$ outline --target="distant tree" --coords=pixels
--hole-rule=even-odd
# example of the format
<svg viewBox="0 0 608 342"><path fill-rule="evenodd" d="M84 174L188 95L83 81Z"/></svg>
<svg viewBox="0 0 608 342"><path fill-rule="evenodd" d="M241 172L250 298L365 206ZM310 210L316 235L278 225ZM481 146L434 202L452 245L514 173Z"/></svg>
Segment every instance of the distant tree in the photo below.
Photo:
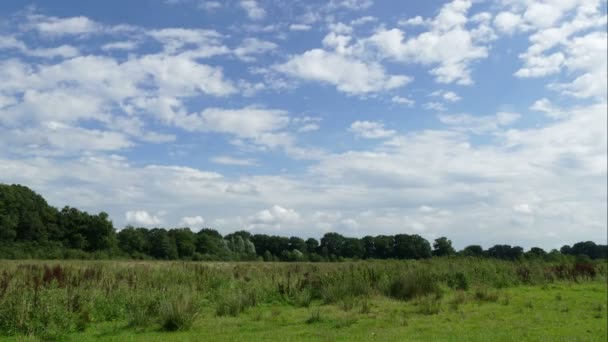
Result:
<svg viewBox="0 0 608 342"><path fill-rule="evenodd" d="M571 255L572 253L572 249L569 245L565 245L560 248L560 250L561 254L566 255Z"/></svg>
<svg viewBox="0 0 608 342"><path fill-rule="evenodd" d="M175 242L177 253L179 258L191 258L196 250L196 237L194 233L188 228L180 228L178 229L171 229L168 234Z"/></svg>
<svg viewBox="0 0 608 342"><path fill-rule="evenodd" d="M484 251L482 247L478 245L472 245L465 247L461 253L464 256L476 257L480 257L484 256Z"/></svg>
<svg viewBox="0 0 608 342"><path fill-rule="evenodd" d="M399 234L394 236L394 240L393 251L394 257L400 259L416 259L431 258L431 247L428 241L418 235Z"/></svg>
<svg viewBox="0 0 608 342"><path fill-rule="evenodd" d="M147 253L146 247L147 243L145 230L142 231L131 226L128 226L123 229L119 231L117 235L119 248L130 255L137 253Z"/></svg>
<svg viewBox="0 0 608 342"><path fill-rule="evenodd" d="M178 255L176 246L174 240L170 238L168 233L165 229L155 228L149 231L147 237L150 250L150 255L155 258L160 259L177 259Z"/></svg>
<svg viewBox="0 0 608 342"><path fill-rule="evenodd" d="M307 250L307 246L305 241L301 238L294 236L293 236L289 238L289 247L288 247L290 251L296 250L301 251L305 251Z"/></svg>
<svg viewBox="0 0 608 342"><path fill-rule="evenodd" d="M525 257L531 259L543 259L547 256L547 252L541 248L539 247L532 247L529 251L525 252Z"/></svg>
<svg viewBox="0 0 608 342"><path fill-rule="evenodd" d="M362 240L355 238L345 238L341 256L348 258L355 258L359 259L364 257L365 253L363 246Z"/></svg>
<svg viewBox="0 0 608 342"><path fill-rule="evenodd" d="M521 258L523 255L523 248L518 246L512 247L509 245L496 245L487 250L488 256L499 259L510 260L515 260Z"/></svg>
<svg viewBox="0 0 608 342"><path fill-rule="evenodd" d="M313 238L310 238L306 240L306 250L308 254L316 253L318 249L319 245L319 241Z"/></svg>
<svg viewBox="0 0 608 342"><path fill-rule="evenodd" d="M364 251L364 258L375 258L376 256L376 251L374 241L374 237L370 236L366 236L361 239L362 246Z"/></svg>
<svg viewBox="0 0 608 342"><path fill-rule="evenodd" d="M436 238L433 244L433 248L432 255L437 256L450 256L455 254L455 251L450 240L445 237Z"/></svg>
<svg viewBox="0 0 608 342"><path fill-rule="evenodd" d="M381 235L374 237L374 243L375 253L373 257L379 259L385 259L393 257L393 253L394 237L392 236Z"/></svg>
<svg viewBox="0 0 608 342"><path fill-rule="evenodd" d="M342 254L342 250L346 242L345 237L337 233L333 232L325 233L321 239L320 244L321 248L325 248L328 255L341 256Z"/></svg>

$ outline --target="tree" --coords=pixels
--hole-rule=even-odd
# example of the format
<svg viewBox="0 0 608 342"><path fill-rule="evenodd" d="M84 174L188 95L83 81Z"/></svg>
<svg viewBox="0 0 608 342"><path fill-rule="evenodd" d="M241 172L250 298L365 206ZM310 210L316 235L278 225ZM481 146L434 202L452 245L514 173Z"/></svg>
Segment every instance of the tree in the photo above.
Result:
<svg viewBox="0 0 608 342"><path fill-rule="evenodd" d="M324 235L321 239L320 244L321 248L326 248L328 255L333 255L337 257L342 256L342 250L346 242L345 237L337 233L333 232L329 232Z"/></svg>
<svg viewBox="0 0 608 342"><path fill-rule="evenodd" d="M531 259L543 259L547 256L547 252L541 248L539 247L532 247L529 251L525 253L525 257Z"/></svg>
<svg viewBox="0 0 608 342"><path fill-rule="evenodd" d="M146 234L145 229L137 229L131 226L128 226L123 229L119 231L117 235L119 248L130 255L133 255L137 253L147 253L146 247L147 245Z"/></svg>
<svg viewBox="0 0 608 342"><path fill-rule="evenodd" d="M289 238L289 240L288 247L290 251L297 250L301 252L307 250L307 246L305 241L301 238L294 236L293 236Z"/></svg>
<svg viewBox="0 0 608 342"><path fill-rule="evenodd" d="M393 257L393 253L394 237L392 236L379 235L379 236L374 237L373 244L374 242L375 253L374 258L382 259L386 259L392 257Z"/></svg>
<svg viewBox="0 0 608 342"><path fill-rule="evenodd" d="M176 259L178 256L176 245L174 240L170 238L168 233L165 229L155 228L148 232L147 236L150 248L150 255L155 258L160 259Z"/></svg>
<svg viewBox="0 0 608 342"><path fill-rule="evenodd" d="M431 247L428 241L418 235L399 234L394 236L394 240L393 251L394 257L400 259L415 259L430 258L432 254L431 253Z"/></svg>
<svg viewBox="0 0 608 342"><path fill-rule="evenodd" d="M172 229L169 231L169 235L175 242L177 253L180 258L191 258L196 250L195 242L196 244L196 237L192 231L188 228L180 228L178 229Z"/></svg>
<svg viewBox="0 0 608 342"><path fill-rule="evenodd" d="M306 240L306 251L310 254L316 253L317 251L319 246L319 242L315 239L314 238L310 238Z"/></svg>
<svg viewBox="0 0 608 342"><path fill-rule="evenodd" d="M450 240L445 237L436 238L433 244L433 248L432 255L435 256L450 256L455 254L455 251Z"/></svg>

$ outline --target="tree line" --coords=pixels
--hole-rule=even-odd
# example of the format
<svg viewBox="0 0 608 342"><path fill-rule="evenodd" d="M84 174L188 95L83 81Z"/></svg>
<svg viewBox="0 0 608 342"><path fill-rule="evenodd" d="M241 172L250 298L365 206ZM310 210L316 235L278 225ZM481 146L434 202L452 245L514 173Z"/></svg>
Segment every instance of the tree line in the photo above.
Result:
<svg viewBox="0 0 608 342"><path fill-rule="evenodd" d="M206 228L194 232L187 227L170 229L156 228L151 229L129 226L117 232L107 214L103 212L95 215L68 206L60 210L47 204L44 198L25 186L0 184L0 258L112 258L210 260L318 261L338 261L346 259L423 259L435 256L457 256L484 257L511 260L526 258L558 259L563 255L583 256L593 259L608 258L608 246L596 244L592 241L580 242L547 252L541 248L534 247L526 251L520 246L496 245L486 250L478 245L471 245L457 252L447 237L436 238L432 244L421 236L404 234L369 236L361 238L346 237L334 232L326 233L321 239L255 234L241 230L224 236L214 229Z"/></svg>

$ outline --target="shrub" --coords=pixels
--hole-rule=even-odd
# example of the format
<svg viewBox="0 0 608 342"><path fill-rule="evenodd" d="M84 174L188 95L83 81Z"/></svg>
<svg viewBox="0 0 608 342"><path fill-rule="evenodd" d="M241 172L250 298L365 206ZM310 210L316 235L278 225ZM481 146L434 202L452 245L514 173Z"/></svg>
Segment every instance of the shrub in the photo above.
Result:
<svg viewBox="0 0 608 342"><path fill-rule="evenodd" d="M426 296L421 298L418 304L418 312L422 314L428 315L432 315L437 314L440 312L441 308L441 302L437 297L433 296Z"/></svg>
<svg viewBox="0 0 608 342"><path fill-rule="evenodd" d="M486 287L478 287L475 291L475 298L480 301L490 302L494 302L498 301L499 297L499 295L497 291L491 291Z"/></svg>
<svg viewBox="0 0 608 342"><path fill-rule="evenodd" d="M311 311L311 313L309 317L305 322L306 324L310 324L317 323L322 321L321 311L319 308L315 308L315 309Z"/></svg>
<svg viewBox="0 0 608 342"><path fill-rule="evenodd" d="M413 272L404 274L400 274L391 280L388 289L388 296L402 300L409 300L413 298L429 295L434 295L439 298L442 294L436 279L430 272L426 272L421 270L418 270Z"/></svg>
<svg viewBox="0 0 608 342"><path fill-rule="evenodd" d="M447 280L447 284L450 288L458 290L468 290L469 286L469 284L468 280L464 274L465 273L459 272L455 272L457 273L452 273L448 274Z"/></svg>
<svg viewBox="0 0 608 342"><path fill-rule="evenodd" d="M216 316L231 316L235 317L249 307L257 305L257 299L253 292L234 291L229 293L228 293L221 296L216 307Z"/></svg>
<svg viewBox="0 0 608 342"><path fill-rule="evenodd" d="M198 315L198 308L191 296L180 295L161 304L160 316L162 329L166 331L188 330L192 326Z"/></svg>

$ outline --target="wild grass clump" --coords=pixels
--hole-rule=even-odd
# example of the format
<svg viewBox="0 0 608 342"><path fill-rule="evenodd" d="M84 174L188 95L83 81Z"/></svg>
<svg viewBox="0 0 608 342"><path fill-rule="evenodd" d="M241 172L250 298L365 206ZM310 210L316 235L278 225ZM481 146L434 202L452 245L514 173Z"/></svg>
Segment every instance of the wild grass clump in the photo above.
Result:
<svg viewBox="0 0 608 342"><path fill-rule="evenodd" d="M427 296L421 297L418 303L418 312L425 315L434 315L439 313L441 309L441 300L435 296L431 295Z"/></svg>
<svg viewBox="0 0 608 342"><path fill-rule="evenodd" d="M160 321L162 329L166 331L171 331L186 330L190 329L198 316L199 309L197 304L191 295L185 295L181 294L163 303L160 308Z"/></svg>
<svg viewBox="0 0 608 342"><path fill-rule="evenodd" d="M469 289L469 282L467 278L463 272L456 272L454 273L449 273L446 278L447 278L447 284L450 288L458 290L463 290L465 291Z"/></svg>
<svg viewBox="0 0 608 342"><path fill-rule="evenodd" d="M443 294L436 279L430 272L420 270L416 270L412 272L399 274L391 280L385 293L390 297L401 300L410 300L416 297L420 297L429 295L433 295L438 298Z"/></svg>
<svg viewBox="0 0 608 342"><path fill-rule="evenodd" d="M305 323L308 324L318 323L322 321L322 316L320 308L316 308L312 310L311 309L310 316L306 319Z"/></svg>
<svg viewBox="0 0 608 342"><path fill-rule="evenodd" d="M475 289L474 295L477 300L481 302L497 302L499 298L499 294L498 291L491 290L484 286L480 286Z"/></svg>
<svg viewBox="0 0 608 342"><path fill-rule="evenodd" d="M235 290L230 292L223 294L218 300L216 308L216 316L230 316L235 317L237 316L248 308L257 305L257 299L255 293L239 290Z"/></svg>

